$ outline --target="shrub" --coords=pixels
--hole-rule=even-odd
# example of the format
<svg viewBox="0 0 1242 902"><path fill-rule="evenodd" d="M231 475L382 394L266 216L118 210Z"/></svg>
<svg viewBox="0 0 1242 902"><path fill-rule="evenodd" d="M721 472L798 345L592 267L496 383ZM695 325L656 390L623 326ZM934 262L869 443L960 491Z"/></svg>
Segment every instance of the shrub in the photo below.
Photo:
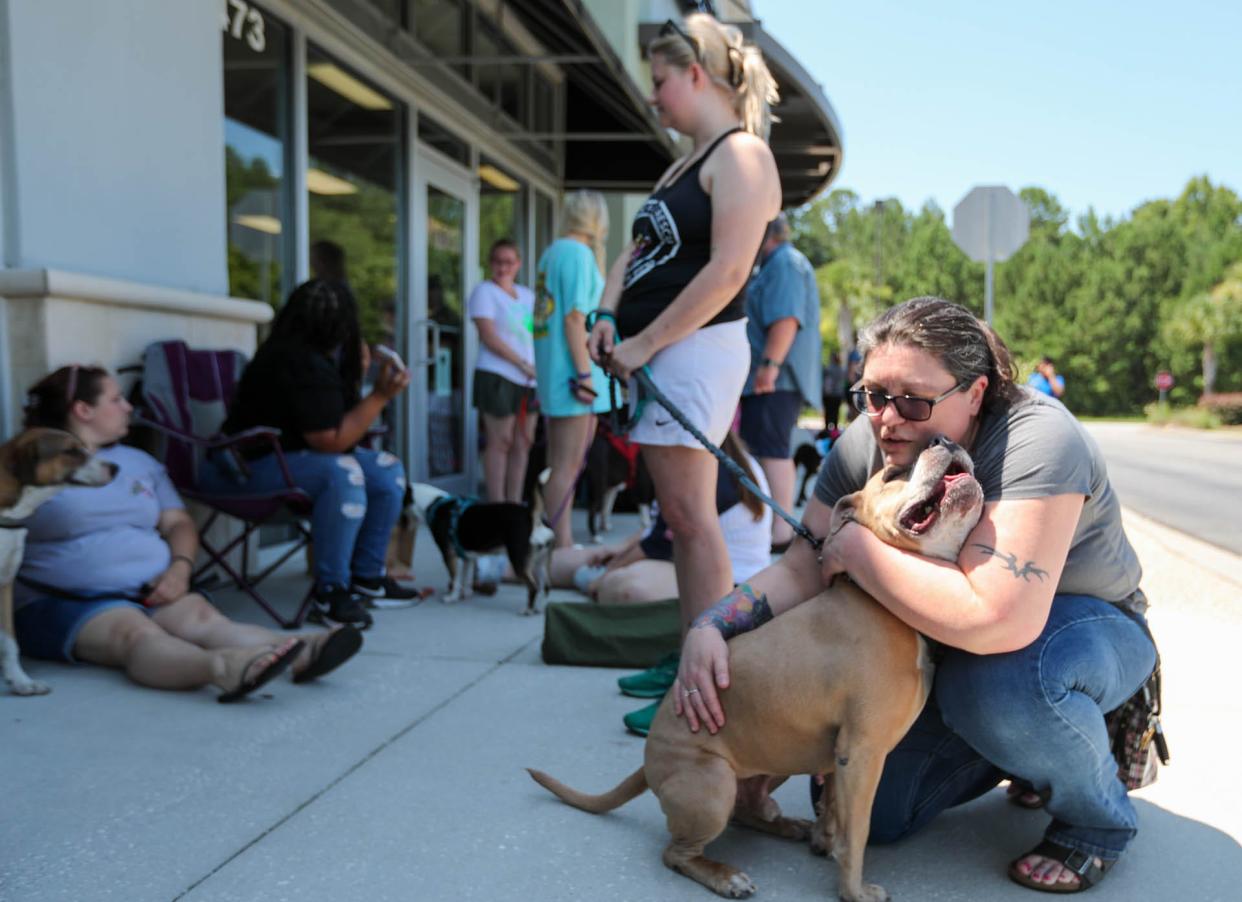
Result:
<svg viewBox="0 0 1242 902"><path fill-rule="evenodd" d="M1144 409L1148 422L1154 425L1173 425L1191 428L1212 429L1221 426L1221 419L1215 412L1203 407L1173 407L1166 403L1155 402L1147 405Z"/></svg>
<svg viewBox="0 0 1242 902"><path fill-rule="evenodd" d="M1202 395L1198 402L1198 407L1215 415L1225 425L1242 425L1242 392L1233 392L1231 393L1215 393Z"/></svg>

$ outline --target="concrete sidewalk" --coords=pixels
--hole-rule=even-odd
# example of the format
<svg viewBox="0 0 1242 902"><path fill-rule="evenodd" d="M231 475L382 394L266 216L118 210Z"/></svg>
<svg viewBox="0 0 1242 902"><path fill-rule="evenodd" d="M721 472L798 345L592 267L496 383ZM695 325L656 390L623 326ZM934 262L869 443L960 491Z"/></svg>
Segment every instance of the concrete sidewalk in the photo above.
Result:
<svg viewBox="0 0 1242 902"><path fill-rule="evenodd" d="M138 689L115 672L29 661L28 671L55 687L51 696L27 699L1 696L0 899L5 902L193 900L411 900L673 900L714 898L659 863L666 835L658 805L650 793L609 815L593 817L563 805L531 782L522 768L536 765L589 792L611 787L641 762L642 741L625 733L619 719L638 704L616 693L616 671L545 666L538 657L543 619L519 617L525 591L506 586L496 596L447 607L434 600L409 610L380 611L360 657L323 682L302 687L281 680L266 694L240 706L218 706L212 692L177 694ZM1242 569L1238 558L1128 513L1127 527L1140 555L1165 669L1165 725L1175 763L1155 785L1135 794L1142 828L1125 859L1092 894L1093 899L1235 900L1242 894L1242 818L1234 773L1242 702L1232 687L1242 633ZM865 874L899 899L1032 900L1038 897L1006 880L1005 863L1038 841L1048 816L1008 805L1000 789L942 817L913 840L868 851ZM805 846L731 828L711 852L749 872L765 901L836 897L836 867L808 854ZM792 780L777 795L788 813L810 816L804 780ZM443 567L423 535L416 564L423 580L443 586ZM263 623L256 608L230 592L217 599L230 615ZM292 604L305 578L294 572L284 577L280 595Z"/></svg>

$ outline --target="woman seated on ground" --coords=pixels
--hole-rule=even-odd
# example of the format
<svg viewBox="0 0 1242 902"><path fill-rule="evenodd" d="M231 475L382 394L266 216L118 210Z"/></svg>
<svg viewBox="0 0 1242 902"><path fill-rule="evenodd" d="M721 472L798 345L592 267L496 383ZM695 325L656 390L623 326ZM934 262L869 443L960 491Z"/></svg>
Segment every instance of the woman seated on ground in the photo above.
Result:
<svg viewBox="0 0 1242 902"><path fill-rule="evenodd" d="M673 535L657 506L655 519L651 526L616 544L597 548L570 548L553 550L551 580L553 586L574 587L603 604L648 602L678 597L678 589L673 560ZM743 582L770 563L768 548L764 543L762 529L771 527L772 511L741 485L733 474L720 466L716 489L716 505L729 554L734 584ZM735 433L729 432L722 446L723 450L739 463L761 490L767 493L768 487L762 470Z"/></svg>
<svg viewBox="0 0 1242 902"><path fill-rule="evenodd" d="M119 467L113 482L101 488L68 487L40 507L28 522L25 555L14 586L16 632L23 653L50 660L82 661L123 669L136 684L163 689L193 689L212 684L223 690L220 702L239 700L291 666L295 683L324 675L355 654L363 637L352 626L295 637L227 619L201 594L191 591L190 580L199 534L160 463L141 450L116 444L128 431L130 408L114 379L103 368L71 366L57 370L29 390L24 426L59 428L73 433L95 454Z"/></svg>
<svg viewBox="0 0 1242 902"><path fill-rule="evenodd" d="M940 298L915 298L886 312L861 333L862 377L850 395L864 417L847 428L825 463L802 521L814 535L828 537L818 556L807 542L796 541L789 553L696 619L685 640L675 697L677 712L715 732L727 723L719 691L729 685L727 638L756 627L814 596L842 572L891 612L941 646L930 699L913 727L886 759L871 815L871 841L892 842L921 829L941 811L976 798L1012 774L1041 794L1052 820L1042 843L1010 863L1008 876L1025 887L1048 892L1076 892L1100 881L1137 833L1137 819L1110 748L1104 716L1135 694L1152 672L1157 656L1144 620L1139 563L1125 533L1100 450L1064 406L1015 383L1009 351L993 331L964 308ZM939 434L969 450L985 499L984 511L954 565L895 548L853 522L828 535L835 501L859 489L882 466L908 468L928 442ZM762 791L748 785L747 807L763 804Z"/></svg>
<svg viewBox="0 0 1242 902"><path fill-rule="evenodd" d="M405 472L395 455L358 446L387 404L409 386L410 374L386 356L370 394L360 399L362 345L355 299L345 283L313 279L296 288L274 321L270 334L244 372L223 429L230 435L262 425L279 429L284 463L265 441L244 446L245 473L221 460L209 461L200 471L201 488L217 494L255 494L286 489L285 465L294 483L314 500L311 523L317 603L328 618L368 627L373 622L361 599L414 599L419 590L398 584L386 574L385 561L390 534L400 514L405 487Z"/></svg>

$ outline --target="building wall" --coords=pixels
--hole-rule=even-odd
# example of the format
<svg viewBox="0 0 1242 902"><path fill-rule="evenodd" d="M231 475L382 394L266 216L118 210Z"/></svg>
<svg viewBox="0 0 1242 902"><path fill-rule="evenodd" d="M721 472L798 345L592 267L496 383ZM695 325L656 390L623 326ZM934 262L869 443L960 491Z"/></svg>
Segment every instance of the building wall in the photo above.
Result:
<svg viewBox="0 0 1242 902"><path fill-rule="evenodd" d="M0 93L0 143L0 199L4 204L5 266L19 269L52 268L216 294L227 292L224 219L223 122L222 110L221 49L222 4L208 0L54 0L0 0L0 23L7 24Z"/></svg>

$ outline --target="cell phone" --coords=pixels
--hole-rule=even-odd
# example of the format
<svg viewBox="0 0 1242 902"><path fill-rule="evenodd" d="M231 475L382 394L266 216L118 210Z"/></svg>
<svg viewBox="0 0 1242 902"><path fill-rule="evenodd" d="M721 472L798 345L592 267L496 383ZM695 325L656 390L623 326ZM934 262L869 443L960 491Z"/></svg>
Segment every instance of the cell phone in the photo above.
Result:
<svg viewBox="0 0 1242 902"><path fill-rule="evenodd" d="M374 349L375 353L393 363L397 369L404 371L406 367L400 355L394 350L383 344L375 344Z"/></svg>

